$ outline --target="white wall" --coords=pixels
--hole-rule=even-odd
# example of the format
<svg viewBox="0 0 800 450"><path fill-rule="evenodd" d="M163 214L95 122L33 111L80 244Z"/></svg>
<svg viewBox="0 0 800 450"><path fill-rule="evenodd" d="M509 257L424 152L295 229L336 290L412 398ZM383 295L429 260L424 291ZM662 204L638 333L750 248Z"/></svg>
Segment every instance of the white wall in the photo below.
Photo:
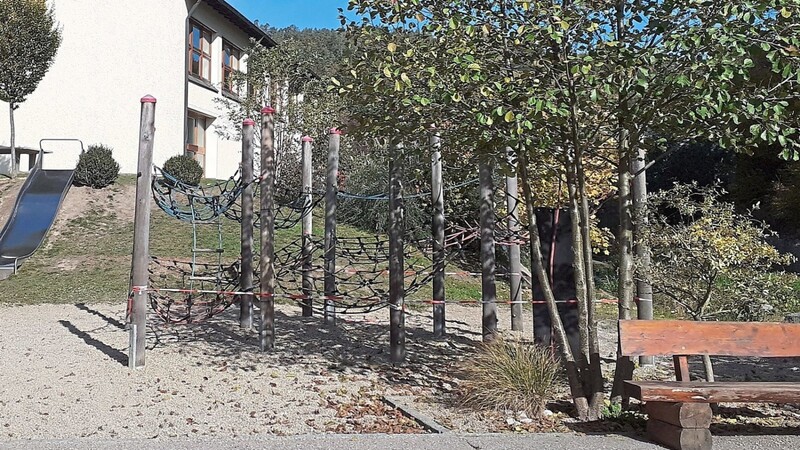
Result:
<svg viewBox="0 0 800 450"><path fill-rule="evenodd" d="M157 98L156 129L154 162L159 165L170 156L182 153L183 143L185 38L184 25L187 11L185 1L143 0L49 0L54 4L56 17L63 30L63 41L52 67L38 88L16 112L17 143L22 146L37 147L40 138L65 137L82 139L85 144L103 143L114 148L114 154L124 173L135 173L137 163L137 147L141 97L149 93ZM9 144L8 106L0 101L0 143ZM45 158L58 158L58 153Z"/></svg>
<svg viewBox="0 0 800 450"><path fill-rule="evenodd" d="M216 88L216 92L189 81L189 109L196 111L213 118L206 135L206 176L210 178L226 178L234 174L238 168L241 161L241 140L226 140L219 136L217 128L223 125L226 115L215 99L222 99L222 63L223 39L243 50L247 49L249 45L249 36L206 4L202 4L194 11L193 18L214 32L212 39L211 84ZM246 71L246 58L243 59L240 69Z"/></svg>
<svg viewBox="0 0 800 450"><path fill-rule="evenodd" d="M137 162L140 98L148 94L157 98L154 164L161 165L168 157L184 153L186 67L187 49L185 21L193 0L48 0L54 5L56 18L63 30L63 41L52 67L37 89L15 113L18 146L38 148L39 139L58 137L79 138L87 145L98 143L111 146L123 173L136 173ZM249 44L249 36L210 7L202 3L192 16L215 32L212 50L212 81L217 93L189 82L189 108L217 118L207 132L206 177L226 178L237 170L241 157L241 142L220 139L215 127L224 115L213 99L221 98L222 64L222 38L245 50ZM0 145L10 144L10 130L7 104L0 102ZM20 167L24 170L27 166L24 156ZM45 158L58 159L57 153Z"/></svg>

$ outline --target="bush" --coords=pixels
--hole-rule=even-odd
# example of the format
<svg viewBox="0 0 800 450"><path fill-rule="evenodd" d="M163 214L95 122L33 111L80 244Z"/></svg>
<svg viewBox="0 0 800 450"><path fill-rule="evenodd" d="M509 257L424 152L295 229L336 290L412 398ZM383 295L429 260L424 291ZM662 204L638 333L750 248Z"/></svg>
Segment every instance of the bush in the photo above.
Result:
<svg viewBox="0 0 800 450"><path fill-rule="evenodd" d="M114 183L118 176L120 168L119 164L115 161L112 155L112 149L103 145L91 145L87 151L81 154L74 175L74 184L81 186L88 186L97 189L106 187Z"/></svg>
<svg viewBox="0 0 800 450"><path fill-rule="evenodd" d="M549 348L517 341L508 341L497 335L495 340L483 346L474 357L467 360L464 368L466 376L462 385L465 405L482 409L511 410L516 412L525 411L529 417L540 417L545 408L547 402L556 392L558 386L557 379L561 367Z"/></svg>
<svg viewBox="0 0 800 450"><path fill-rule="evenodd" d="M199 163L189 155L181 155L169 158L164 164L163 169L166 173L183 183L194 186L198 186L203 175L203 170Z"/></svg>
<svg viewBox="0 0 800 450"><path fill-rule="evenodd" d="M780 297L790 299L789 290L783 277L776 274L776 267L792 263L795 259L790 255L781 253L767 242L767 238L774 234L766 224L754 220L750 212L736 213L733 204L718 200L725 192L716 186L701 187L694 184L676 184L672 189L652 194L649 198L649 227L642 227L642 239L651 250L651 263L648 269L637 260L637 274L652 284L655 293L668 297L693 320L762 320L775 309L767 300Z"/></svg>

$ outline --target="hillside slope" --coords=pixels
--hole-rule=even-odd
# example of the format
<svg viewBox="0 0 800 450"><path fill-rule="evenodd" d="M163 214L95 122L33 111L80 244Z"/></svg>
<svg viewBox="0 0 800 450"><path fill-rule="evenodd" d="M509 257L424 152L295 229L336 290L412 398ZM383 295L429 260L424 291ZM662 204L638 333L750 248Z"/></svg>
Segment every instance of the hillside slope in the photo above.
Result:
<svg viewBox="0 0 800 450"><path fill-rule="evenodd" d="M25 263L19 274L1 283L0 303L13 304L55 303L110 302L126 301L131 260L135 188L133 176L123 176L114 186L99 190L73 186L65 200L54 226L41 249ZM154 205L151 223L151 254L162 259L191 260L192 230L191 225L172 219ZM480 280L472 277L454 276L448 278L449 297L461 300L476 300L480 298ZM226 219L223 223L223 261L229 264L237 260L239 253L239 224ZM0 184L0 213L10 213L21 180ZM277 231L276 236L276 247L280 247L298 238L300 233L299 225L291 229ZM215 247L216 234L205 228L201 237L201 246ZM361 236L366 234L352 227L340 225L337 230L340 236ZM430 289L426 286L409 299L420 303L430 299ZM323 236L322 220L315 220L315 235ZM505 298L506 287L500 284L500 298Z"/></svg>

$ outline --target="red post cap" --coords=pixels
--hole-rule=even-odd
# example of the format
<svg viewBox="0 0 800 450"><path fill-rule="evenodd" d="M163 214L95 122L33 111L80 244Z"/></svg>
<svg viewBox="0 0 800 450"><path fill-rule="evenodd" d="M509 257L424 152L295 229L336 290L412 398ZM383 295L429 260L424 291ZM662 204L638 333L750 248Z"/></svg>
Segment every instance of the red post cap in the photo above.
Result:
<svg viewBox="0 0 800 450"><path fill-rule="evenodd" d="M315 140L311 137L309 136L305 136L303 137L302 138L302 142L312 142Z"/></svg>
<svg viewBox="0 0 800 450"><path fill-rule="evenodd" d="M266 115L270 115L275 113L275 109L270 106L265 106L261 111L262 114Z"/></svg>
<svg viewBox="0 0 800 450"><path fill-rule="evenodd" d="M330 128L329 133L329 134L336 135L341 135L342 133L340 129L333 127L335 128Z"/></svg>
<svg viewBox="0 0 800 450"><path fill-rule="evenodd" d="M243 123L244 126L253 126L255 125L255 121L252 119L248 118L244 120Z"/></svg>
<svg viewBox="0 0 800 450"><path fill-rule="evenodd" d="M157 102L156 98L150 95L147 95L142 98L141 99L141 103L155 103Z"/></svg>

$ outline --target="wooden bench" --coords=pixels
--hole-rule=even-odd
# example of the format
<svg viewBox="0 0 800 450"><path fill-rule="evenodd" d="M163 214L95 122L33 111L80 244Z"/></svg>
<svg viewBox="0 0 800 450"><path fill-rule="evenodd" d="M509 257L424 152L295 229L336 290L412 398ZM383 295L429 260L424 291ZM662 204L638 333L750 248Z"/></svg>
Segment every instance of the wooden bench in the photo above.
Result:
<svg viewBox="0 0 800 450"><path fill-rule="evenodd" d="M712 448L712 438L709 428L712 418L711 403L730 402L759 403L800 403L800 382L702 382L690 380L688 362L689 355L704 355L746 357L800 357L800 324L766 323L701 322L666 320L619 320L620 348L623 356L673 356L677 381L625 381L625 394L646 403L645 408L648 415L647 432L651 439L670 448L682 450L704 450Z"/></svg>

